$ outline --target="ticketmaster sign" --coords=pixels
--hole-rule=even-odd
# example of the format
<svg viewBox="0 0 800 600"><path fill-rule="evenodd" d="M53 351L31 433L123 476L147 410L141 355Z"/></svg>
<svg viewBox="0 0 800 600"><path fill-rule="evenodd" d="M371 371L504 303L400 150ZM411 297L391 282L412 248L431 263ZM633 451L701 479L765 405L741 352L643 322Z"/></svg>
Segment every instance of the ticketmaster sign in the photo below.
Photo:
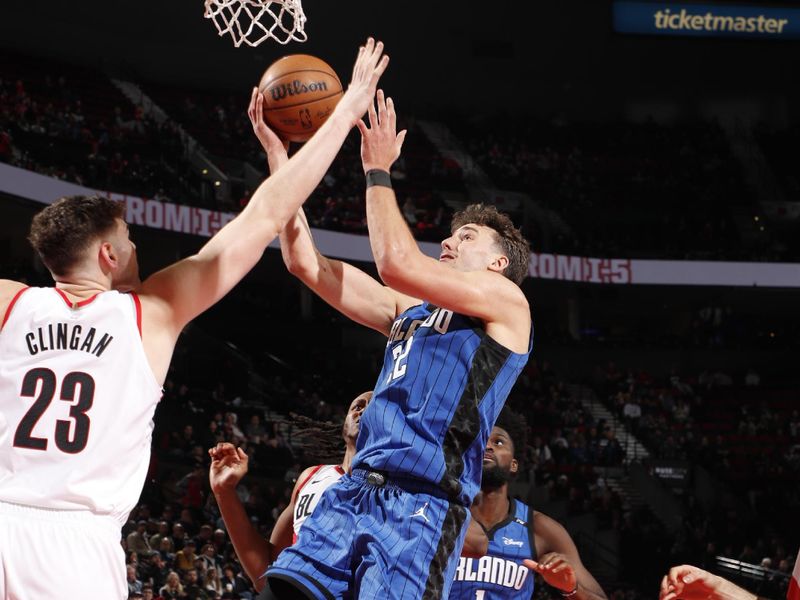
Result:
<svg viewBox="0 0 800 600"><path fill-rule="evenodd" d="M613 22L614 30L621 33L715 37L742 37L764 39L800 39L800 9L754 6L687 4L615 0L613 7Z"/></svg>

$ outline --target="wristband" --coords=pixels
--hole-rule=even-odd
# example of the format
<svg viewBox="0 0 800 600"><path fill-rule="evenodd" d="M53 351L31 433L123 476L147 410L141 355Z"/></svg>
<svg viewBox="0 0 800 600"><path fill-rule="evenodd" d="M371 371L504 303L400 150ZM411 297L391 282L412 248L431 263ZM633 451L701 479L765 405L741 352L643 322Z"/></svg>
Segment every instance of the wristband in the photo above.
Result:
<svg viewBox="0 0 800 600"><path fill-rule="evenodd" d="M377 169L372 169L366 172L366 184L367 188L377 186L386 187L392 189L391 177L388 171Z"/></svg>
<svg viewBox="0 0 800 600"><path fill-rule="evenodd" d="M562 597L565 598L571 598L575 596L577 594L578 590L578 586L577 582L575 587L572 591L568 592L560 591Z"/></svg>

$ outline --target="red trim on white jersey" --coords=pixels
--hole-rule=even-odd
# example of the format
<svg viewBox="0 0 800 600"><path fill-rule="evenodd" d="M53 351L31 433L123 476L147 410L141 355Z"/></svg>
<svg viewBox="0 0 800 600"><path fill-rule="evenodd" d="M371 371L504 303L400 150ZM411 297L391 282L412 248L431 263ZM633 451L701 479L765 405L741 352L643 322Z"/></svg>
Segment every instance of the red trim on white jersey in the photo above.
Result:
<svg viewBox="0 0 800 600"><path fill-rule="evenodd" d="M22 294L30 288L28 287L24 287L18 291L12 299L6 310L2 323L0 323L0 331L4 327L11 313L12 309L19 298Z"/></svg>
<svg viewBox="0 0 800 600"><path fill-rule="evenodd" d="M789 582L789 586L787 592L787 600L800 600L800 550L794 566L792 577Z"/></svg>
<svg viewBox="0 0 800 600"><path fill-rule="evenodd" d="M298 487L296 491L296 495L299 495L302 489L308 482L313 476L315 474L325 465L316 465L311 471L306 478Z"/></svg>
<svg viewBox="0 0 800 600"><path fill-rule="evenodd" d="M68 306L73 309L80 308L87 305L92 302L98 297L99 293L95 294L89 298L78 302L74 302L69 299L65 292L58 288L54 288L59 294Z"/></svg>
<svg viewBox="0 0 800 600"><path fill-rule="evenodd" d="M138 296L135 292L129 292L133 300L135 305L136 315L136 322L140 337L142 336L142 309L140 300Z"/></svg>

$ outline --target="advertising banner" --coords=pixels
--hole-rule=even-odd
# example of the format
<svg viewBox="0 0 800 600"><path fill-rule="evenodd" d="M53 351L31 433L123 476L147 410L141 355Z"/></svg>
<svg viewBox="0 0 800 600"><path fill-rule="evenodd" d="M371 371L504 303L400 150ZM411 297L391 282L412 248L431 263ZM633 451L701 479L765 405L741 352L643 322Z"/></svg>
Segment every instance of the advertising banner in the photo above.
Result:
<svg viewBox="0 0 800 600"><path fill-rule="evenodd" d="M781 40L800 39L800 9L780 7L739 5L703 4L615 0L613 4L613 27L616 32L634 34L709 37L732 37Z"/></svg>
<svg viewBox="0 0 800 600"><path fill-rule="evenodd" d="M800 263L758 263L711 261L646 260L623 258L600 258L531 253L528 272L532 278L579 283L622 285L664 285L800 287ZM0 191L48 205L62 196L100 194L126 203L126 219L129 224L210 238L237 215L232 213L222 212L138 197L94 190L0 163ZM317 229L312 229L315 241L322 254L350 261L373 262L369 239L363 235ZM437 243L420 242L420 249L429 256L438 258L441 248ZM275 240L269 247L277 248L279 243Z"/></svg>

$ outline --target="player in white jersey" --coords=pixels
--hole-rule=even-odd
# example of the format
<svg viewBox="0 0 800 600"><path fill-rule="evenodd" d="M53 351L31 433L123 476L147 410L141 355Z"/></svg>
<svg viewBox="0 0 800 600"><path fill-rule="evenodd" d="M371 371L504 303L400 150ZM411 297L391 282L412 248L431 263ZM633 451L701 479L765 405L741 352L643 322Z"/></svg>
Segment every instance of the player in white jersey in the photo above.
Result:
<svg viewBox="0 0 800 600"><path fill-rule="evenodd" d="M378 80L389 62L381 45L370 38L358 53L350 85L331 116L308 143L280 171L262 183L243 212L220 231L198 253L140 281L134 244L129 240L123 205L101 197L72 197L59 200L35 216L29 238L55 281L55 288L29 289L22 283L0 279L0 579L0 599L27 600L78 597L119 600L127 597L124 559L120 544L120 527L140 495L149 459L153 415L177 339L185 324L221 299L258 261L262 253L321 180L347 136L373 100ZM263 96L254 89L249 112L263 110Z"/></svg>
<svg viewBox="0 0 800 600"><path fill-rule="evenodd" d="M264 575L267 568L283 549L294 543L305 520L313 513L323 492L350 470L352 457L354 456L361 415L371 400L372 391L360 394L352 401L343 425L341 434L345 444L345 453L340 465L319 465L305 469L298 478L293 490L290 503L277 519L269 540L264 539L248 518L244 507L236 492L236 487L247 472L248 466L248 457L242 450L229 443L221 443L209 450L212 460L209 472L210 484L237 555L244 568L257 590L261 591L265 584Z"/></svg>

